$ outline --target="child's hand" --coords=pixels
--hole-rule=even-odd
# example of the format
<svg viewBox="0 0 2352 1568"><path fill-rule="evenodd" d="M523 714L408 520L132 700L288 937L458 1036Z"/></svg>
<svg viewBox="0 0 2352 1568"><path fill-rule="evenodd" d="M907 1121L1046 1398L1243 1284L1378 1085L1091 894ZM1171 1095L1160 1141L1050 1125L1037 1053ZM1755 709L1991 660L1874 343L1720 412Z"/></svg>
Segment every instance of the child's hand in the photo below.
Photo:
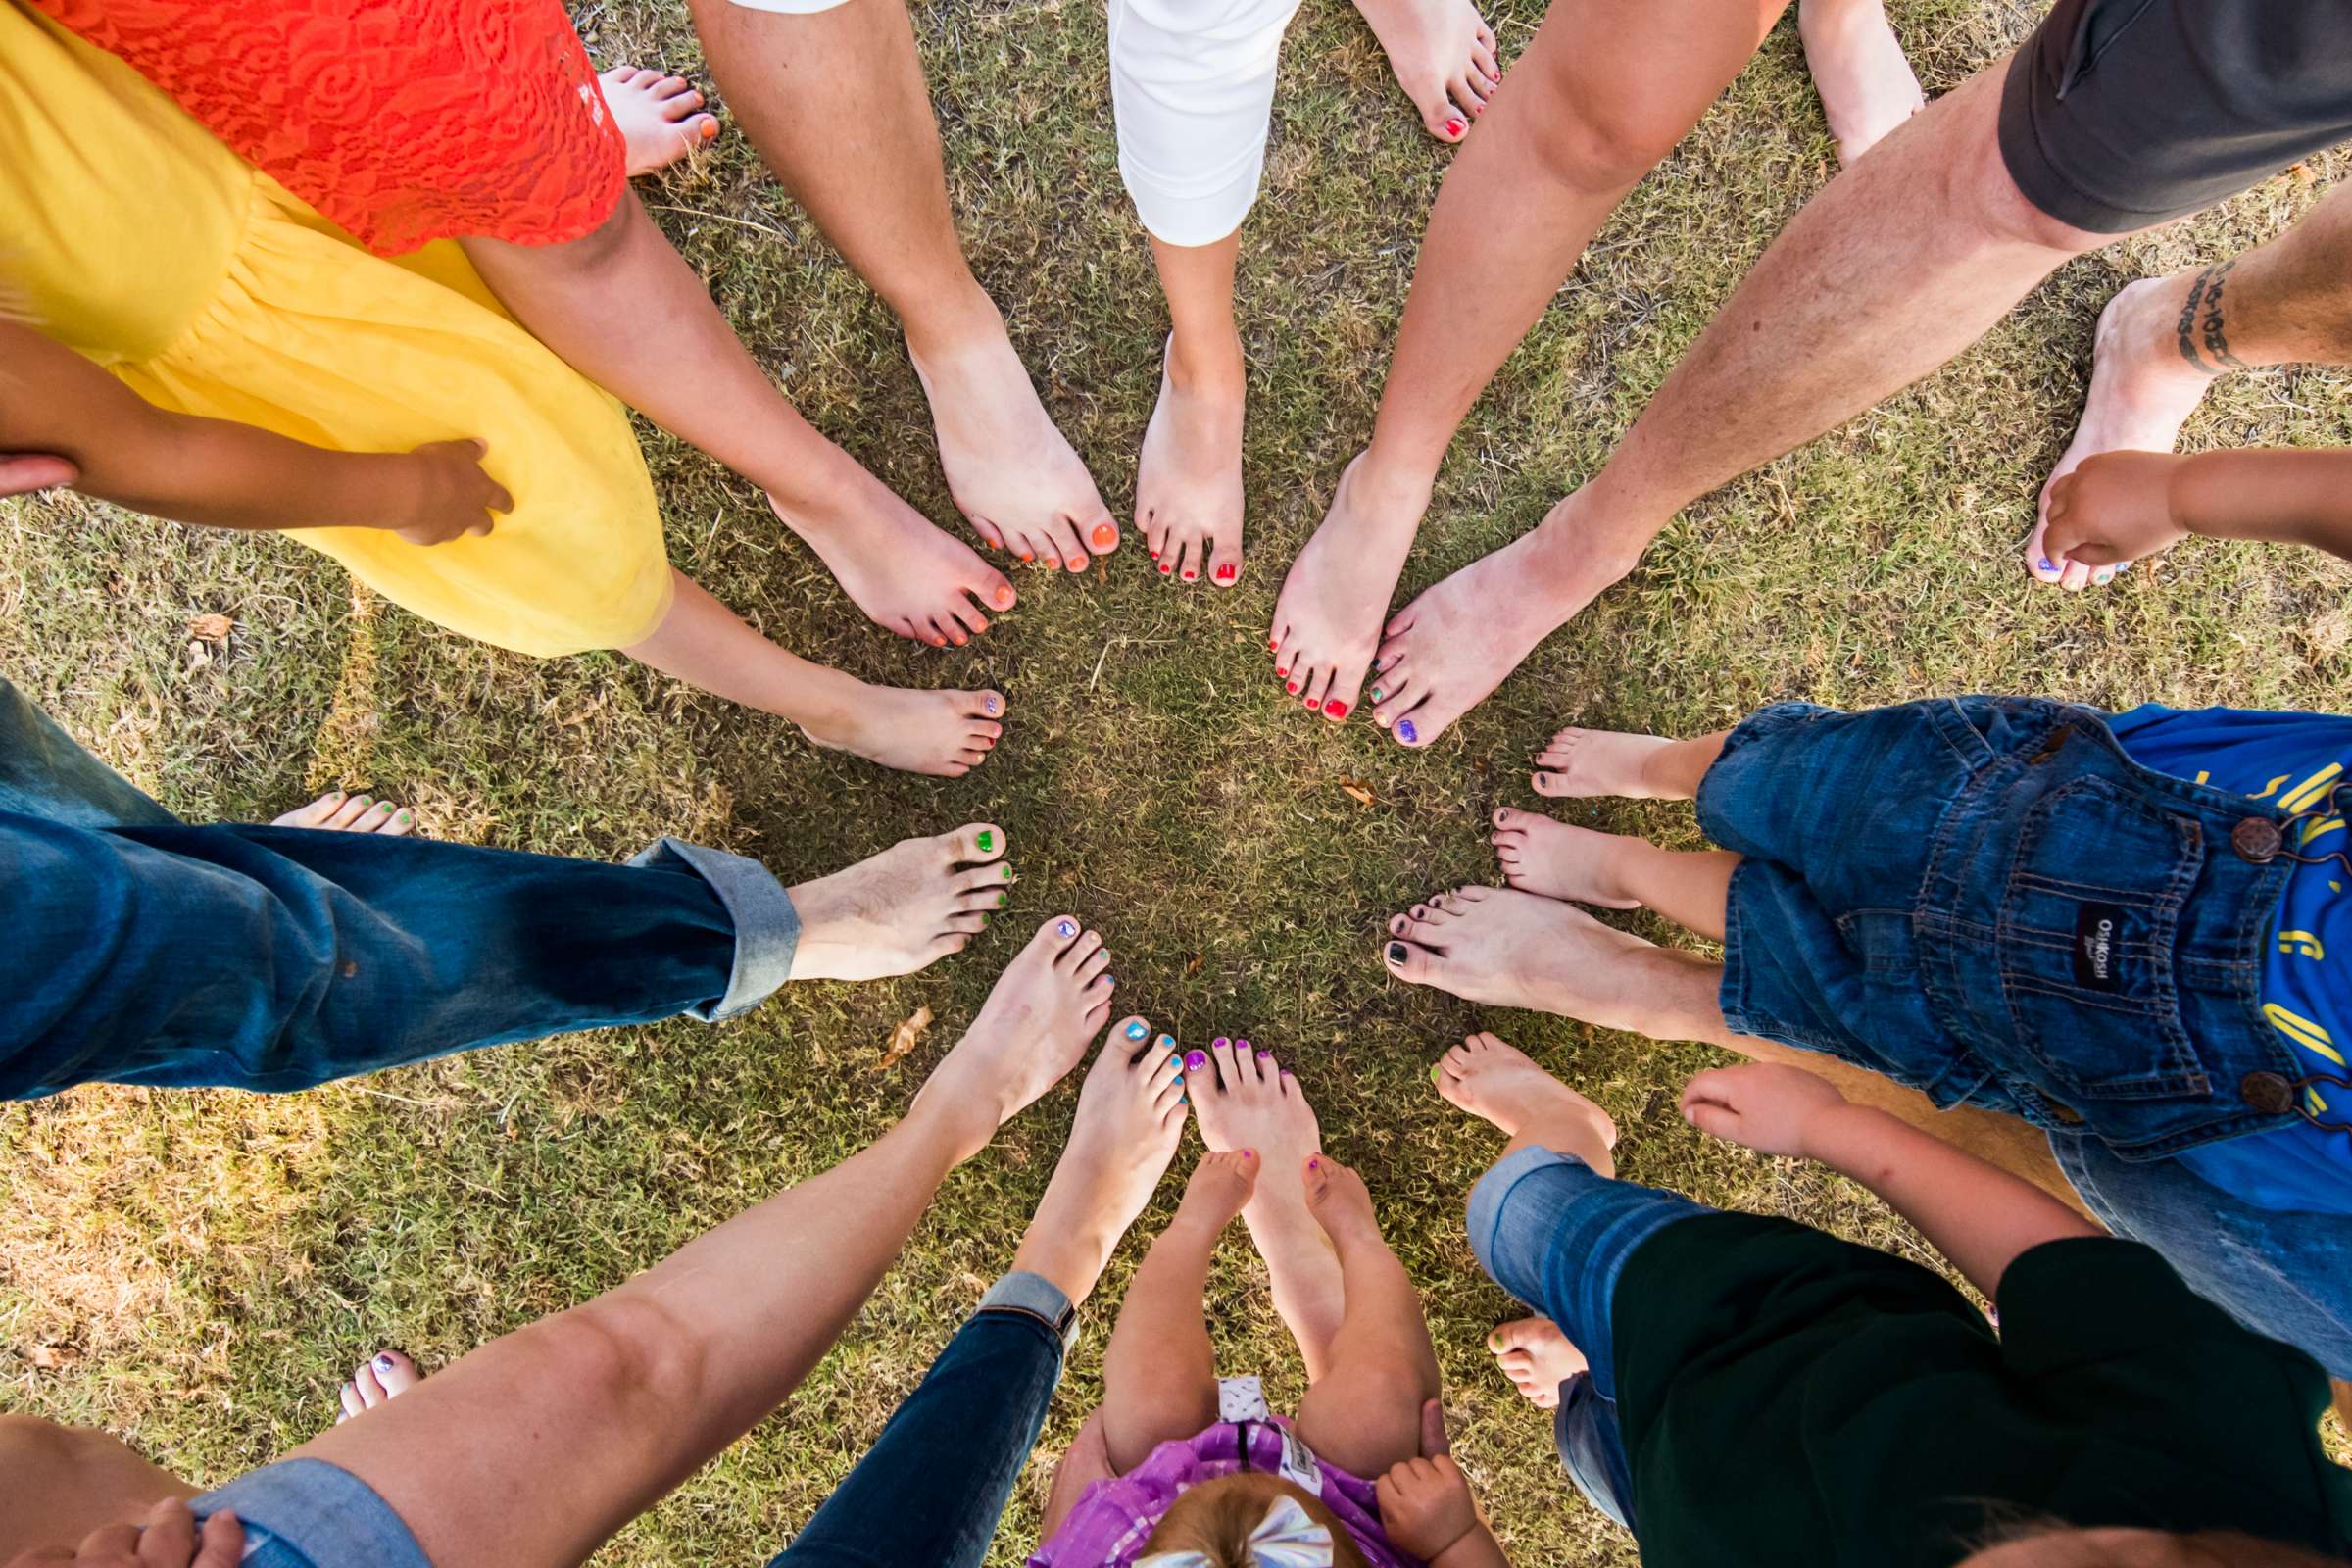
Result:
<svg viewBox="0 0 2352 1568"><path fill-rule="evenodd" d="M1840 1092L1819 1076L1798 1066L1757 1062L1700 1072L1687 1084L1680 1105L1687 1120L1708 1134L1771 1154L1811 1158L1806 1140L1807 1128L1819 1114L1846 1103Z"/></svg>
<svg viewBox="0 0 2352 1568"><path fill-rule="evenodd" d="M2191 531L2176 517L2172 497L2172 482L2183 459L2171 453L2117 451L2096 454L2054 484L2050 494L2043 555L2061 567L2070 560L2091 568L2130 564L2160 554Z"/></svg>
<svg viewBox="0 0 2352 1568"><path fill-rule="evenodd" d="M492 513L511 513L514 503L508 492L487 474L480 464L488 446L480 440L452 440L422 445L408 455L416 488L392 526L407 542L427 547L467 535L488 535L493 527Z"/></svg>
<svg viewBox="0 0 2352 1568"><path fill-rule="evenodd" d="M1424 1562L1433 1561L1482 1525L1467 1482L1449 1456L1433 1458L1419 1458L1398 1463L1376 1483L1375 1490L1383 1529L1392 1544Z"/></svg>

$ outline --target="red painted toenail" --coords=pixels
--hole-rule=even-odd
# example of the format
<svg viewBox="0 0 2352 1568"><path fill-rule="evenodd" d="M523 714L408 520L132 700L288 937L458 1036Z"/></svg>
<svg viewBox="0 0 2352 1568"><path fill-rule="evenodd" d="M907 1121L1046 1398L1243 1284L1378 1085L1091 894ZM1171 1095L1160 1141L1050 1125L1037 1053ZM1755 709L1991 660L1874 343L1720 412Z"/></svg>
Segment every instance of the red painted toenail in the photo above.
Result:
<svg viewBox="0 0 2352 1568"><path fill-rule="evenodd" d="M1449 136L1460 137L1466 129L1466 123L1458 119L1446 121L1445 128Z"/></svg>
<svg viewBox="0 0 2352 1568"><path fill-rule="evenodd" d="M1298 685L1295 682L1286 682L1286 692L1293 694L1297 694L1298 690Z"/></svg>
<svg viewBox="0 0 2352 1568"><path fill-rule="evenodd" d="M1035 558L1031 552L1023 551L1020 554L1020 558L1024 563L1033 562Z"/></svg>
<svg viewBox="0 0 2352 1568"><path fill-rule="evenodd" d="M1156 548L1149 548L1148 552L1151 559L1154 560L1158 559L1159 553Z"/></svg>
<svg viewBox="0 0 2352 1568"><path fill-rule="evenodd" d="M1237 574L1237 567L1230 563L1217 567L1215 571L1216 578L1221 581L1233 581Z"/></svg>
<svg viewBox="0 0 2352 1568"><path fill-rule="evenodd" d="M1348 710L1348 707L1345 702L1334 700L1327 703L1324 710L1327 716L1336 719L1344 718Z"/></svg>
<svg viewBox="0 0 2352 1568"><path fill-rule="evenodd" d="M1278 640L1270 640L1268 646L1270 651L1279 651L1280 644Z"/></svg>
<svg viewBox="0 0 2352 1568"><path fill-rule="evenodd" d="M1188 568L1181 573L1183 579L1188 581L1197 579L1197 570Z"/></svg>
<svg viewBox="0 0 2352 1568"><path fill-rule="evenodd" d="M1162 562L1159 565L1159 569L1161 573L1166 574L1172 572L1172 565L1168 563Z"/></svg>
<svg viewBox="0 0 2352 1568"><path fill-rule="evenodd" d="M1318 700L1308 698L1304 700L1304 705L1310 711L1315 710L1319 710L1321 706Z"/></svg>
<svg viewBox="0 0 2352 1568"><path fill-rule="evenodd" d="M1276 672L1278 676L1288 676L1290 672L1288 668L1283 666L1278 666Z"/></svg>

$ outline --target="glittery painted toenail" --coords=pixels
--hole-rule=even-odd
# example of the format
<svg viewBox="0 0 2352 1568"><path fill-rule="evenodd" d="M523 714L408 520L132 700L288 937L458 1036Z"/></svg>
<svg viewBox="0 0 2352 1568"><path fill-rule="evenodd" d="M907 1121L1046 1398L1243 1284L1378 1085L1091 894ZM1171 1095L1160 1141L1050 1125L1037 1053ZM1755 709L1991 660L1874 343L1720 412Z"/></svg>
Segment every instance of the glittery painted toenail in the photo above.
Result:
<svg viewBox="0 0 2352 1568"><path fill-rule="evenodd" d="M1067 939L1075 936L1077 928L1073 922L1064 919L1057 926L1057 934L1063 938Z"/></svg>
<svg viewBox="0 0 2352 1568"><path fill-rule="evenodd" d="M1208 1064L1208 1059L1204 1053L1196 1050L1188 1054L1185 1060L1185 1064L1188 1071L1198 1072L1205 1069Z"/></svg>
<svg viewBox="0 0 2352 1568"><path fill-rule="evenodd" d="M1410 744L1417 742L1417 730L1413 721L1408 718L1397 721L1396 728L1396 733L1400 741Z"/></svg>
<svg viewBox="0 0 2352 1568"><path fill-rule="evenodd" d="M1139 1041L1145 1038L1149 1032L1147 1025L1139 1020L1129 1024L1125 1032L1128 1038Z"/></svg>

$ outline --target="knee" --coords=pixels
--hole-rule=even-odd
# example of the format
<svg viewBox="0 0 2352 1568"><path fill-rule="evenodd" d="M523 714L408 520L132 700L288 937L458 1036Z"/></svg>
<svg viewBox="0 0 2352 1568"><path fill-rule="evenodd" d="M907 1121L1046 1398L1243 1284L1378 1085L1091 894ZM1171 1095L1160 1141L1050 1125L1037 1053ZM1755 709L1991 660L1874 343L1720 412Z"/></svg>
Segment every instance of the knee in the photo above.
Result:
<svg viewBox="0 0 2352 1568"><path fill-rule="evenodd" d="M698 1339L670 1311L655 1302L624 1297L600 1298L520 1331L531 1340L536 1364L590 1408L607 1412L616 1428L652 1432L665 1429L667 1411L700 1406L710 1358Z"/></svg>
<svg viewBox="0 0 2352 1568"><path fill-rule="evenodd" d="M1559 83L1546 97L1535 119L1531 146L1536 161L1556 179L1579 190L1607 191L1634 185L1670 153L1690 128L1690 122L1652 106L1592 90L1592 83Z"/></svg>

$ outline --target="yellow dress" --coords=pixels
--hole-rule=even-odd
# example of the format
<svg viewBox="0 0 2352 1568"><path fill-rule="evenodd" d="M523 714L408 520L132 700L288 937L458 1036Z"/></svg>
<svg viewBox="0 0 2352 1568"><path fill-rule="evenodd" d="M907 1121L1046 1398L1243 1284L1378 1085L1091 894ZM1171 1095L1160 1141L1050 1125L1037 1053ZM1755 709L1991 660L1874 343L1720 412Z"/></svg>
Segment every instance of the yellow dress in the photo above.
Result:
<svg viewBox="0 0 2352 1568"><path fill-rule="evenodd" d="M438 242L397 260L378 259L237 157L131 69L9 0L0 0L0 309L105 367L149 402L172 411L242 421L319 446L358 452L403 451L433 440L478 436L490 445L485 466L515 501L489 535L419 548L385 530L344 527L289 531L414 613L484 642L541 658L634 644L669 612L672 585L651 480L623 410L506 315L454 243Z"/></svg>

